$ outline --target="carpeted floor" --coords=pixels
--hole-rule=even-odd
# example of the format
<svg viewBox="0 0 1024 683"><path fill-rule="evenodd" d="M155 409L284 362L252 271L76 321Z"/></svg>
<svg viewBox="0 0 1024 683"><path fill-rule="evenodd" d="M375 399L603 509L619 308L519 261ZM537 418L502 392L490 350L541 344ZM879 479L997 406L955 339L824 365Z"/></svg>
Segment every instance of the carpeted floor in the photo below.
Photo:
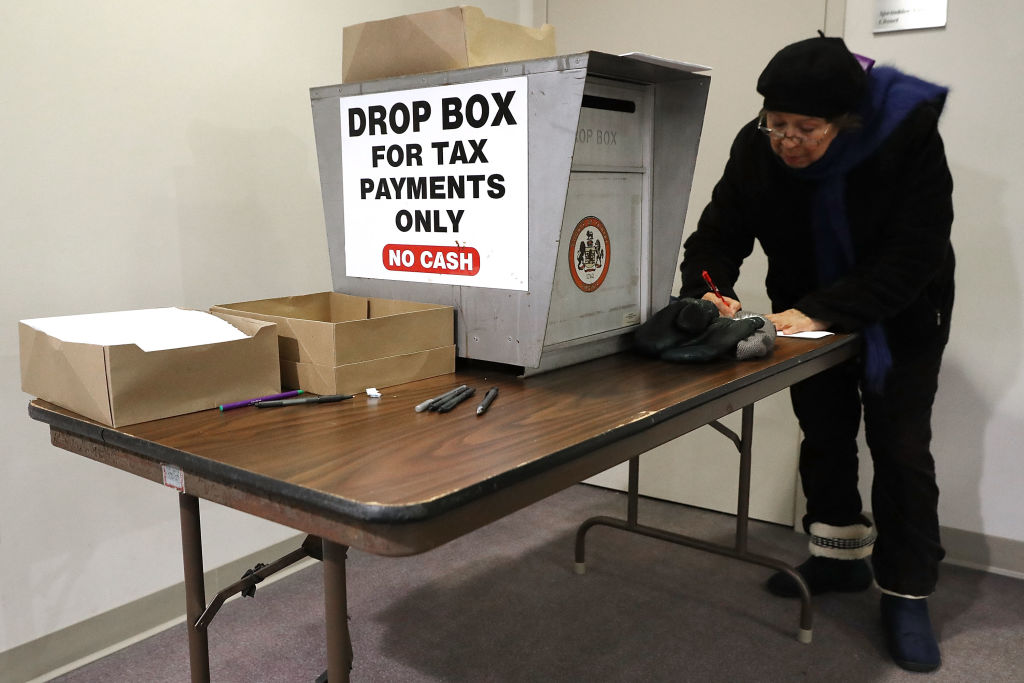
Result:
<svg viewBox="0 0 1024 683"><path fill-rule="evenodd" d="M352 681L426 682L601 681L1024 681L1024 581L946 565L930 605L943 650L944 666L933 675L902 672L887 657L878 625L878 591L815 598L814 643L797 643L799 602L770 597L760 586L771 570L597 526L588 533L587 574L573 573L573 538L578 523L595 514L625 515L625 495L580 484L434 551L408 558L381 558L351 550L347 569L350 622L355 658ZM318 564L258 589L255 599L234 600L223 607L210 629L212 679L216 682L313 681L326 667L323 626L322 573ZM182 624L53 680L68 683L126 681L156 683L189 681L187 643ZM659 501L641 500L640 522L731 545L734 520L729 516ZM807 539L784 527L752 522L749 549L796 563L804 557Z"/></svg>

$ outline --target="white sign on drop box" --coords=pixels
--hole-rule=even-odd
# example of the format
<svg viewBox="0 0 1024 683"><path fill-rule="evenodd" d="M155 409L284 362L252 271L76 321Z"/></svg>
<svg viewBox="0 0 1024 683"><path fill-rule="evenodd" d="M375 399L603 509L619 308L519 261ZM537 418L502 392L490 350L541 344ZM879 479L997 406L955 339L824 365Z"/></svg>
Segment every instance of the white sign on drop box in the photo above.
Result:
<svg viewBox="0 0 1024 683"><path fill-rule="evenodd" d="M528 291L528 188L527 77L513 78L352 96L340 98L346 272L347 276Z"/></svg>

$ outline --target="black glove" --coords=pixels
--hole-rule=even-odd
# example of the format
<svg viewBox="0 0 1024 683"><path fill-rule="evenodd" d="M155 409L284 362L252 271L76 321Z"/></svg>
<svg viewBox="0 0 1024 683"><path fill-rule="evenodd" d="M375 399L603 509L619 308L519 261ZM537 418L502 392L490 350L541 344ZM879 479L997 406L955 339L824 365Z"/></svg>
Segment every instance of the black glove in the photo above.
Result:
<svg viewBox="0 0 1024 683"><path fill-rule="evenodd" d="M659 358L662 352L693 340L705 331L710 324L718 315L717 309L712 302L690 298L683 298L673 302L657 312L636 330L634 342L637 349L646 355Z"/></svg>
<svg viewBox="0 0 1024 683"><path fill-rule="evenodd" d="M713 302L702 299L682 298L663 308L637 329L634 339L635 348L646 355L669 361L686 363L705 362L722 357L732 357L742 359L761 357L768 354L774 346L775 328L764 316L748 314L737 318L722 318Z"/></svg>
<svg viewBox="0 0 1024 683"><path fill-rule="evenodd" d="M693 340L666 350L659 355L662 360L687 363L704 362L727 356L735 356L735 351L738 343L750 336L761 326L761 320L756 318L735 319L720 317L712 321L705 331Z"/></svg>

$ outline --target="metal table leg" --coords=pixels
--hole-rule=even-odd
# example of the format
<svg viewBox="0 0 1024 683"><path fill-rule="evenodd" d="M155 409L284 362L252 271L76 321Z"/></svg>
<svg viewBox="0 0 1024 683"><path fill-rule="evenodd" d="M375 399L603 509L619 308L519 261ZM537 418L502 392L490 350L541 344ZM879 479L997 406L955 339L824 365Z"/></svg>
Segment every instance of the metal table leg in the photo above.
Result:
<svg viewBox="0 0 1024 683"><path fill-rule="evenodd" d="M327 679L332 683L348 682L353 659L353 652L348 627L346 583L346 571L345 566L348 547L323 539L323 559L326 635L328 660Z"/></svg>
<svg viewBox="0 0 1024 683"><path fill-rule="evenodd" d="M788 565L769 558L762 557L748 552L747 548L752 451L753 405L744 407L742 412L741 433L738 444L740 456L739 488L738 492L735 551L738 559L775 568L784 571L795 579L801 594L800 624L797 636L799 642L810 643L812 639L813 610L809 588L802 576Z"/></svg>
<svg viewBox="0 0 1024 683"><path fill-rule="evenodd" d="M209 653L207 631L196 624L206 607L199 504L197 497L183 493L179 493L179 506L186 600L187 627L191 677L192 683L209 683L210 679Z"/></svg>
<svg viewBox="0 0 1024 683"><path fill-rule="evenodd" d="M742 427L740 437L716 421L711 426L734 442L740 452L740 464L735 542L733 548L639 524L637 520L639 457L633 457L629 462L627 516L625 520L604 516L598 516L587 519L578 527L575 543L575 570L577 574L585 574L585 535L590 528L597 525L606 526L768 567L785 572L795 580L799 588L801 601L800 624L797 639L803 643L811 643L813 614L810 591L803 577L790 566L778 560L751 553L747 549L752 432L753 428L753 405L742 408Z"/></svg>

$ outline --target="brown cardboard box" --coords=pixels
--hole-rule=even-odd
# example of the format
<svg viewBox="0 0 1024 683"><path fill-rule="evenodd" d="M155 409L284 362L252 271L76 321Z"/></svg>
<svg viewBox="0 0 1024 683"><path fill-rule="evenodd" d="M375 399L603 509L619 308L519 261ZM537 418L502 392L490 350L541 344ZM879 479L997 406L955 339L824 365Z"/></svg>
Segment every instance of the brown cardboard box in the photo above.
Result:
<svg viewBox="0 0 1024 683"><path fill-rule="evenodd" d="M442 71L514 61L555 56L554 28L547 24L537 29L489 18L477 7L459 6L348 26L343 29L343 51L342 82L346 83L428 72Z"/></svg>
<svg viewBox="0 0 1024 683"><path fill-rule="evenodd" d="M455 355L454 334L454 311L450 306L354 296L333 292L321 293L220 305L211 308L211 312L238 315L277 323L283 386L320 394L351 393L370 387L384 387L453 372Z"/></svg>
<svg viewBox="0 0 1024 683"><path fill-rule="evenodd" d="M132 343L107 345L63 341L23 322L19 323L21 378L23 391L107 425L117 427L213 408L221 404L280 392L280 379L276 332L273 324L226 315L217 315L247 335L245 339L147 352Z"/></svg>
<svg viewBox="0 0 1024 683"><path fill-rule="evenodd" d="M410 381L447 374L454 371L455 345L450 345L394 356L334 366L281 360L282 385L289 388L301 388L306 391L318 394L352 394L360 392L369 387L387 387Z"/></svg>

